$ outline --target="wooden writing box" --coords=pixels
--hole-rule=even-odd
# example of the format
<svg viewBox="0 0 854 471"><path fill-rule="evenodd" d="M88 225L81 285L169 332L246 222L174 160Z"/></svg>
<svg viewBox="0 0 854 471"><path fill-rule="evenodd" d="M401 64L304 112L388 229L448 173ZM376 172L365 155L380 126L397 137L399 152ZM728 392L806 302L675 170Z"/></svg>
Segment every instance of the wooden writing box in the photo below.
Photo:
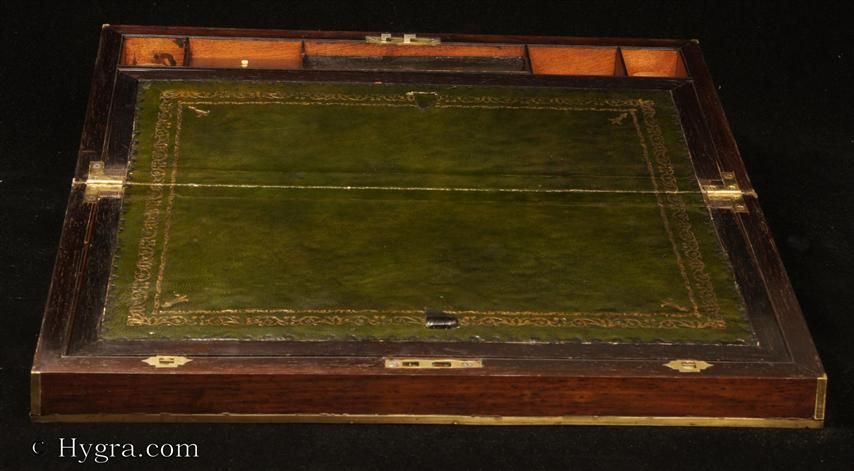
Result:
<svg viewBox="0 0 854 471"><path fill-rule="evenodd" d="M75 176L32 375L32 418L38 421L280 421L499 424L601 424L817 427L823 423L826 378L695 41L432 35L104 26Z"/></svg>

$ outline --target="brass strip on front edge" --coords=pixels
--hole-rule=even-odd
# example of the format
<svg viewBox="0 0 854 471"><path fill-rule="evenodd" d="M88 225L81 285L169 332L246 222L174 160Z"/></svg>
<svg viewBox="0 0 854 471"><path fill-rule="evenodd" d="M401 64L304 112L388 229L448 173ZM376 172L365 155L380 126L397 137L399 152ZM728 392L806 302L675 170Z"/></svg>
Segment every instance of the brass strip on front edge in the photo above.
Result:
<svg viewBox="0 0 854 471"><path fill-rule="evenodd" d="M823 374L817 378L816 393L814 415L815 420L824 420L825 416L827 386L827 374Z"/></svg>
<svg viewBox="0 0 854 471"><path fill-rule="evenodd" d="M41 375L39 371L31 371L30 406L30 412L33 417L39 416L41 413Z"/></svg>
<svg viewBox="0 0 854 471"><path fill-rule="evenodd" d="M473 416L451 415L423 415L315 414L163 414L64 414L33 416L33 422L183 422L206 423L229 422L256 423L349 423L372 424L433 424L456 425L599 425L622 426L686 426L731 427L792 428L821 428L824 421L805 418L751 418L729 417L655 417L633 416Z"/></svg>

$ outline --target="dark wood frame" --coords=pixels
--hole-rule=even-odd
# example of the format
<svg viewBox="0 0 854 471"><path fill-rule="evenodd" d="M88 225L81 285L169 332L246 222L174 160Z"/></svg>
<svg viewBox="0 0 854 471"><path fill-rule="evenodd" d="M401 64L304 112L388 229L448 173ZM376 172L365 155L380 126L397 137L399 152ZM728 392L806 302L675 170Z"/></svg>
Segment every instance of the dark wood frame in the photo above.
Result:
<svg viewBox="0 0 854 471"><path fill-rule="evenodd" d="M377 33L250 30L104 25L74 179L85 182L91 161L103 161L109 166L127 166L137 82L148 78L219 78L491 84L670 90L679 111L699 180L720 180L722 171L733 172L745 196L746 214L712 207L711 214L745 297L759 344L754 346L562 344L556 345L329 342L202 341L101 341L95 334L105 295L121 199L84 200L85 184L72 186L46 310L32 371L32 418L41 421L68 420L271 420L470 423L580 423L726 425L816 427L823 423L826 378L778 253L759 206L696 41L440 34L446 42L569 45L668 48L680 51L687 78L595 77L521 74L298 70L208 69L124 66L119 64L124 36L167 35L222 37L360 39ZM481 358L485 368L404 370L384 368L386 357ZM156 369L140 360L156 354L185 355L193 361L175 369ZM700 373L680 373L662 365L672 359L699 359L715 366Z"/></svg>

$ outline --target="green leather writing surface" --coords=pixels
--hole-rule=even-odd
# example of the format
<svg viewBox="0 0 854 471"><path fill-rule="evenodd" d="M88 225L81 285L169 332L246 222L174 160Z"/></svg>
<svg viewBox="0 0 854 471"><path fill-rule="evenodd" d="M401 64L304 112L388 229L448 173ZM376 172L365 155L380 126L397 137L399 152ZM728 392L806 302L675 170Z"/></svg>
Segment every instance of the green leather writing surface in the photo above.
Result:
<svg viewBox="0 0 854 471"><path fill-rule="evenodd" d="M741 298L698 187L675 108L668 91L591 91L516 87L143 81L135 123L135 142L101 336L105 338L219 338L323 340L562 342L606 340L628 342L753 343ZM427 309L455 317L459 327L443 330L427 329L424 314Z"/></svg>

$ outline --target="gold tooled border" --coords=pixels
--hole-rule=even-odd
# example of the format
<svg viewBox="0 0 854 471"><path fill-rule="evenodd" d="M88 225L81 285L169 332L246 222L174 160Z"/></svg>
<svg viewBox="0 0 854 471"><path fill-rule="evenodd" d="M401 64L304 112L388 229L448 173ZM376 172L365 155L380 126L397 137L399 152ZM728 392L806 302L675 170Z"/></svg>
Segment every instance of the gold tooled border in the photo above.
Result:
<svg viewBox="0 0 854 471"><path fill-rule="evenodd" d="M362 424L411 424L519 426L524 425L653 426L741 427L764 428L823 428L823 421L809 418L762 418L738 417L616 416L476 416L452 415L413 415L403 414L381 415L359 414L177 414L69 414L33 415L32 420L39 423L58 422L89 422L168 423L184 422L189 423L339 423Z"/></svg>
<svg viewBox="0 0 854 471"><path fill-rule="evenodd" d="M817 420L824 420L825 416L827 388L827 383L828 379L826 374L823 374L817 378L814 417Z"/></svg>
<svg viewBox="0 0 854 471"><path fill-rule="evenodd" d="M165 140L159 144L155 143L152 160L152 181L162 180L166 178L171 118L176 117L172 178L173 185L176 170L183 105L204 103L209 104L305 104L309 103L275 101L281 99L315 100L319 104L387 106L411 106L415 101L412 96L388 95L305 94L210 92L167 90L161 93L155 130L155 141L158 135ZM640 99L600 100L583 100L579 102L552 97L521 99L525 109L535 104L534 109L569 109L601 111L622 111L630 113L636 129L653 184L658 188L658 178L667 191L678 191L666 149L661 142L661 131L655 119L655 105L653 101ZM701 259L689 260L689 271L684 268L677 250L677 263L685 281L689 298L694 306L694 316L700 315L693 293L694 283L699 293L704 310L710 310L703 319L680 320L666 319L654 323L649 320L627 319L570 319L570 326L583 327L714 328L726 328L721 316L715 293ZM163 316L144 314L144 306L137 303L147 300L149 284L139 277L140 273L150 274L152 267L150 260L142 264L144 271L140 272L144 244L145 250L155 256L156 237L160 209L155 212L153 245L140 239L140 258L131 288L133 301L127 320L128 325L222 325L241 324L236 316L207 317L202 323L197 320L202 316L189 316L176 312ZM501 107L511 102L519 104L520 98L474 97L477 105L472 105L467 97L442 97L448 104L436 104L443 107ZM160 290L165 262L171 199L166 211L167 220L154 298L153 314L158 312ZM521 319L491 318L476 319L486 325L528 325L530 316L526 315ZM699 253L693 233L689 225L678 232L690 253ZM670 193L667 197L670 204L677 203L673 210L677 220L685 219L683 201ZM273 322L265 325L293 325L294 319L268 315L261 322ZM642 112L652 150L650 155L636 115L638 108ZM253 98L267 101L196 101L222 98ZM603 106L633 106L629 109L577 107L584 104ZM152 186L158 209L163 195ZM317 316L305 316L295 320L301 323L314 320ZM559 326L566 320L553 320L544 324ZM669 228L669 220L662 211L665 226ZM361 324L365 319L344 319ZM676 250L672 232L667 228L670 238ZM143 289L137 289L138 282L144 285ZM372 103L352 103L366 100ZM656 193L663 211L664 205ZM554 108L550 105L563 105L559 108Z"/></svg>

